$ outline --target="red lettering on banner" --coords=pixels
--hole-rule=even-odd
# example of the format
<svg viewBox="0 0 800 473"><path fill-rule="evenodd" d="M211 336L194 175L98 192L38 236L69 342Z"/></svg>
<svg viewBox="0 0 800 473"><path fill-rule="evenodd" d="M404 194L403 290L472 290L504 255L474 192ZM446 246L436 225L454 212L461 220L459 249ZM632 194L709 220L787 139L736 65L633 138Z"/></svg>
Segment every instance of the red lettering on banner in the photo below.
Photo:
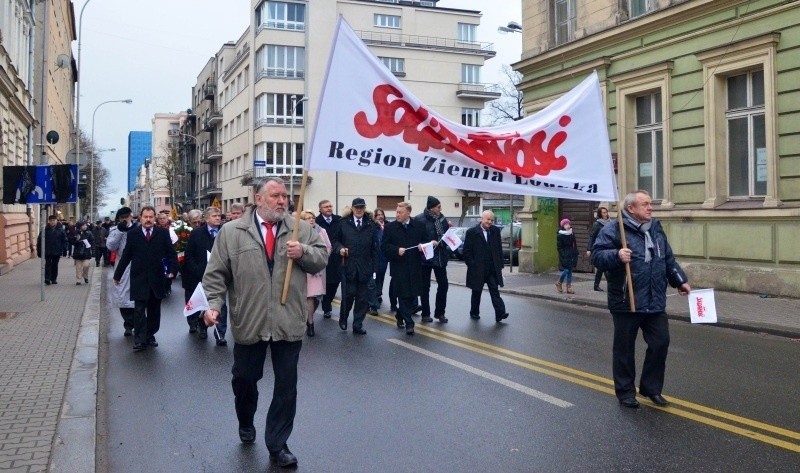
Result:
<svg viewBox="0 0 800 473"><path fill-rule="evenodd" d="M552 171L565 169L568 163L566 156L557 156L557 150L568 138L567 132L562 130L553 134L548 141L547 133L541 129L528 140L520 137L518 133L495 135L484 132L469 134L465 139L458 136L442 124L423 107L416 109L404 99L402 93L392 85L384 84L375 88L372 96L377 115L376 120L372 124L363 110L354 116L354 124L357 131L363 137L373 139L382 135L389 136L401 135L404 142L417 146L418 151L425 152L433 149L451 153L457 151L482 164L504 172L510 172L518 176L529 178L537 175L546 176ZM559 120L559 126L566 128L572 120L569 116L562 116Z"/></svg>
<svg viewBox="0 0 800 473"><path fill-rule="evenodd" d="M703 317L705 309L702 302L704 300L700 297L696 297L696 305L697 313L698 317Z"/></svg>

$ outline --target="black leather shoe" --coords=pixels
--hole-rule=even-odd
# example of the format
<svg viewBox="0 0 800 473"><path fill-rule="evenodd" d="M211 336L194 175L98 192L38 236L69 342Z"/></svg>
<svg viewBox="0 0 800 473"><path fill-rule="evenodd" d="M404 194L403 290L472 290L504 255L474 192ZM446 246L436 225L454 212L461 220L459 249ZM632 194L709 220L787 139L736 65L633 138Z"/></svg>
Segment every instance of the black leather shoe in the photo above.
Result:
<svg viewBox="0 0 800 473"><path fill-rule="evenodd" d="M432 318L429 316L423 316L422 315L421 320L422 323L426 323L433 322L433 318Z"/></svg>
<svg viewBox="0 0 800 473"><path fill-rule="evenodd" d="M364 335L368 332L365 329L361 328L353 328L353 334L360 335Z"/></svg>
<svg viewBox="0 0 800 473"><path fill-rule="evenodd" d="M192 323L194 324L190 324L189 329L189 333L192 334L197 333L198 329L198 324L196 323Z"/></svg>
<svg viewBox="0 0 800 473"><path fill-rule="evenodd" d="M270 452L270 460L276 462L279 467L286 467L298 464L297 463L297 459L288 448L286 445L280 451L276 452Z"/></svg>
<svg viewBox="0 0 800 473"><path fill-rule="evenodd" d="M339 322L339 326L341 330L346 331L348 327L347 320L340 317Z"/></svg>
<svg viewBox="0 0 800 473"><path fill-rule="evenodd" d="M405 327L405 324L403 320L397 320L396 323L397 327L401 329Z"/></svg>
<svg viewBox="0 0 800 473"><path fill-rule="evenodd" d="M84 282L88 284L89 283L89 279L88 278L84 278Z"/></svg>
<svg viewBox="0 0 800 473"><path fill-rule="evenodd" d="M332 313L330 312L324 312L323 317L326 319L330 319L332 317Z"/></svg>
<svg viewBox="0 0 800 473"><path fill-rule="evenodd" d="M470 318L473 320L479 320L480 318L480 316L476 314L470 314Z"/></svg>
<svg viewBox="0 0 800 473"><path fill-rule="evenodd" d="M225 338L221 338L216 340L216 345L219 346L227 346L227 340L223 339Z"/></svg>
<svg viewBox="0 0 800 473"><path fill-rule="evenodd" d="M241 442L247 444L251 444L255 442L256 436L256 430L254 426L248 427L239 427L239 435Z"/></svg>
<svg viewBox="0 0 800 473"><path fill-rule="evenodd" d="M436 319L441 323L447 323L448 321L448 319L443 315L439 315L441 316L435 316Z"/></svg>
<svg viewBox="0 0 800 473"><path fill-rule="evenodd" d="M158 347L158 343L155 337L154 336L150 336L147 341L147 345L150 346L154 347Z"/></svg>
<svg viewBox="0 0 800 473"><path fill-rule="evenodd" d="M130 328L125 328L124 331L124 335L125 337L129 337L133 335L133 330Z"/></svg>
<svg viewBox="0 0 800 473"><path fill-rule="evenodd" d="M144 344L140 344L138 343L133 345L133 350L139 352L137 351L142 351L146 349L148 345Z"/></svg>
<svg viewBox="0 0 800 473"><path fill-rule="evenodd" d="M50 282L53 284L56 285L58 284L57 281L54 280Z"/></svg>
<svg viewBox="0 0 800 473"><path fill-rule="evenodd" d="M504 314L497 316L496 317L496 322L498 322L498 323L507 318L508 318L509 314L508 313L504 313Z"/></svg>
<svg viewBox="0 0 800 473"><path fill-rule="evenodd" d="M378 315L378 310L376 309L369 309L368 313L371 315Z"/></svg>
<svg viewBox="0 0 800 473"><path fill-rule="evenodd" d="M202 327L198 327L198 333L199 337L201 340L205 340L208 338L207 329L208 328Z"/></svg>
<svg viewBox="0 0 800 473"><path fill-rule="evenodd" d="M619 402L621 405L627 408L637 409L640 405L638 401L634 398L626 398L624 399L620 399Z"/></svg>
<svg viewBox="0 0 800 473"><path fill-rule="evenodd" d="M45 285L49 285L52 283L48 280L46 280L44 281Z"/></svg>
<svg viewBox="0 0 800 473"><path fill-rule="evenodd" d="M594 291L600 292L604 292L603 289L602 289L598 286L594 286Z"/></svg>
<svg viewBox="0 0 800 473"><path fill-rule="evenodd" d="M414 328L412 327L406 327L406 334L409 335L414 335Z"/></svg>
<svg viewBox="0 0 800 473"><path fill-rule="evenodd" d="M645 396L649 399L655 404L660 407L665 407L669 406L670 403L660 394L657 394L653 395Z"/></svg>

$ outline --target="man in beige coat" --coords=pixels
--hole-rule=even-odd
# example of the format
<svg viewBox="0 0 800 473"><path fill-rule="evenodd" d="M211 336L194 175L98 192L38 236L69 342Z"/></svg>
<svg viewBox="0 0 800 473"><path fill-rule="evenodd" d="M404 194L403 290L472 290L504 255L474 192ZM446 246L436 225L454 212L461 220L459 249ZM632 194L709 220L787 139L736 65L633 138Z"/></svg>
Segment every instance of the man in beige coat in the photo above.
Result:
<svg viewBox="0 0 800 473"><path fill-rule="evenodd" d="M328 260L328 250L316 231L301 220L297 240L290 240L295 219L288 214L288 196L282 180L269 178L258 184L255 195L256 205L239 219L224 225L217 237L202 282L211 308L204 313L204 321L208 327L214 325L228 294L229 327L235 343L232 381L240 438L243 443L255 442L256 431L253 423L258 397L257 382L261 379L267 350L269 346L275 381L272 401L266 418L265 441L272 460L282 467L296 464L297 460L286 444L291 433L296 410L297 388L297 365L306 323L306 273L315 274L324 269ZM281 305L281 296L289 259L294 260L286 303Z"/></svg>

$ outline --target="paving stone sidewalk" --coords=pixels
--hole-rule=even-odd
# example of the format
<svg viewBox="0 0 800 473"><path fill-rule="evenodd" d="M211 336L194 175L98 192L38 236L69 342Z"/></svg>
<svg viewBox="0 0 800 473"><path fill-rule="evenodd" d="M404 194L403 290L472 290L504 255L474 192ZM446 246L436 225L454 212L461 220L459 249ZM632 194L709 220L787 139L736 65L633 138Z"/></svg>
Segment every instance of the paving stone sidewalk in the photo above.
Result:
<svg viewBox="0 0 800 473"><path fill-rule="evenodd" d="M71 376L75 377L80 370L73 367L77 347L83 345L78 339L90 292L99 302L100 272L92 263L90 284L76 285L74 264L71 258L60 258L58 285L45 286L45 300L41 301L40 279L41 259L31 259L18 265L10 272L0 277L0 313L4 313L0 321L0 417L0 472L87 471L77 463L53 465L54 453L62 443L56 430L69 424L63 417L68 416L71 403L66 403ZM94 457L94 438L90 450L81 452L86 457ZM89 396L93 417L96 407L93 391ZM89 355L88 365L96 364L96 353L93 361ZM92 419L92 438L94 432Z"/></svg>

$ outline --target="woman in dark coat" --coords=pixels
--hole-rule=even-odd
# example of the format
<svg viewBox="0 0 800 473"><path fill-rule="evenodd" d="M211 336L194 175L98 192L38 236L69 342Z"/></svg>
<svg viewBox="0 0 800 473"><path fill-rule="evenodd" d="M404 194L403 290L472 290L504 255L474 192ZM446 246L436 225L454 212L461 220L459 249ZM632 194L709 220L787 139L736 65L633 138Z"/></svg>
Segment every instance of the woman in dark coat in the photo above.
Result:
<svg viewBox="0 0 800 473"><path fill-rule="evenodd" d="M77 225L78 230L74 235L71 242L73 246L72 257L74 261L76 274L76 285L81 285L82 281L88 284L89 261L92 257L92 248L94 240L92 233L85 222L82 222Z"/></svg>
<svg viewBox="0 0 800 473"><path fill-rule="evenodd" d="M604 226L611 222L607 208L602 206L597 209L596 216L596 220L591 227L587 249L586 254L587 257L591 257L591 250L595 241L597 236ZM600 292L604 291L600 288L599 284L604 272L596 268L594 283L594 290Z"/></svg>
<svg viewBox="0 0 800 473"><path fill-rule="evenodd" d="M560 221L560 229L557 236L557 246L560 265L563 269L556 286L559 293L563 292L563 284L566 280L566 292L570 294L574 294L572 287L572 272L577 264L578 252L576 240L569 219L565 218Z"/></svg>

